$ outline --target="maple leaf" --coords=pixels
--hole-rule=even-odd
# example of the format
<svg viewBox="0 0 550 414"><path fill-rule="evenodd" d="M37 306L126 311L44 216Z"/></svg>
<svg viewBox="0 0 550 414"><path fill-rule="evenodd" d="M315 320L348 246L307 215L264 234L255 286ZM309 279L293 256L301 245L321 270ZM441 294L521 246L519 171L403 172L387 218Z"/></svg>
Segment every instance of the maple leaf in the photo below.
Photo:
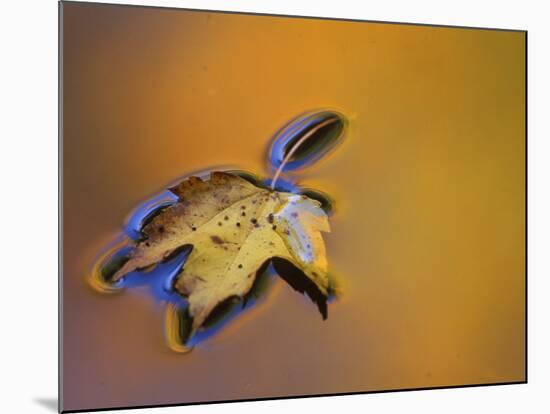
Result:
<svg viewBox="0 0 550 414"><path fill-rule="evenodd" d="M315 285L324 297L328 296L331 285L327 271L327 263L325 247L321 233L330 231L327 217L319 202L306 196L261 188L236 175L223 172L212 172L208 181L195 177L190 177L169 190L179 197L178 202L164 209L142 228L143 238L137 242L128 260L113 276L112 280L116 282L132 271L146 268L169 258L186 246L193 247L175 283L175 289L189 301L188 312L192 320L189 338L199 329L218 305L233 297L243 298L251 289L258 271L267 260L278 258L286 260L302 271Z"/></svg>

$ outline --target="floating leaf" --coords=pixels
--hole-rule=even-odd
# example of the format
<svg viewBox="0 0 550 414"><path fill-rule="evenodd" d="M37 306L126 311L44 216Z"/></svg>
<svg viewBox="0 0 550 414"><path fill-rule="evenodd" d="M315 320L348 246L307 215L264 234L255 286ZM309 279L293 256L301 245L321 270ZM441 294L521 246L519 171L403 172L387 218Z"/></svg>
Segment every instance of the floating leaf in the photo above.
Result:
<svg viewBox="0 0 550 414"><path fill-rule="evenodd" d="M188 299L189 306L186 311L192 323L183 340L187 341L204 324L215 309L233 298L243 298L251 290L258 271L266 261L275 258L286 260L303 273L315 286L323 297L327 297L332 285L327 272L327 262L324 242L320 232L329 232L329 222L320 202L304 195L273 191L256 185L232 173L213 172L208 180L192 176L169 190L180 200L157 213L142 229L142 238L137 242L128 259L112 277L112 281L116 282L132 271L146 268L168 259L185 246L193 248L174 284L175 290Z"/></svg>

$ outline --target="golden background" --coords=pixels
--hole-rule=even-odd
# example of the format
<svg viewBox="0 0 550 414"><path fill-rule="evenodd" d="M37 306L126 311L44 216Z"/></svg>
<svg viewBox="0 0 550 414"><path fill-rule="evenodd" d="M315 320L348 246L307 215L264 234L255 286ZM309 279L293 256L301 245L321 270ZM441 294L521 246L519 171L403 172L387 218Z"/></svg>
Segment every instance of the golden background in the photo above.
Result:
<svg viewBox="0 0 550 414"><path fill-rule="evenodd" d="M518 381L525 380L525 33L230 14L64 3L62 7L63 79L63 387L64 409L157 404ZM323 322L314 305L279 279L263 302L246 311L188 355L173 354L163 343L162 310L151 298L128 291L111 297L94 294L83 280L98 253L118 232L126 215L140 202L186 172L229 164L266 175L265 151L273 134L292 117L314 108L336 108L351 119L346 141L329 157L301 172L300 183L329 193L337 202L326 239L330 269L343 280L344 297L329 304L329 319Z"/></svg>

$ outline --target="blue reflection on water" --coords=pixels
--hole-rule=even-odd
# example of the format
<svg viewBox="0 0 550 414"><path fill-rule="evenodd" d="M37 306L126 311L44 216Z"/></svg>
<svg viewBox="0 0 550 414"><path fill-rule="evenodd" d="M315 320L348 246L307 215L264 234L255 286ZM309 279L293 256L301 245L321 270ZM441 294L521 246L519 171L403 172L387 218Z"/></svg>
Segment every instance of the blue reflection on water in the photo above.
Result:
<svg viewBox="0 0 550 414"><path fill-rule="evenodd" d="M341 114L335 111L314 111L302 115L296 118L283 127L273 138L268 154L268 160L271 166L277 169L282 163L292 144L299 140L300 137L304 135L314 127L327 120L334 117L342 127L342 131L330 141L324 143L324 145L304 156L288 161L284 168L287 172L296 170L313 164L323 157L339 143L343 136L343 130L346 123L346 118Z"/></svg>
<svg viewBox="0 0 550 414"><path fill-rule="evenodd" d="M300 193L300 187L296 184L295 180L292 180L286 177L284 179L281 175L276 183L275 190L281 192L286 192L296 194ZM267 187L271 185L272 178L261 181Z"/></svg>
<svg viewBox="0 0 550 414"><path fill-rule="evenodd" d="M274 137L270 152L270 162L276 169L280 166L286 154L288 144L313 126L319 122L318 118L314 117L311 117L311 113L296 119L286 126ZM301 167L310 162L306 157L305 159L289 161L286 165L285 170L290 171Z"/></svg>
<svg viewBox="0 0 550 414"><path fill-rule="evenodd" d="M187 300L173 289L174 281L185 263L191 251L191 248L187 248L169 260L158 264L150 271L134 271L127 274L121 281L121 287L126 288L138 288L147 291L158 303L167 302L175 304L181 307L187 306Z"/></svg>
<svg viewBox="0 0 550 414"><path fill-rule="evenodd" d="M177 202L178 198L177 196L168 190L166 190L143 202L131 212L124 225L124 232L135 241L141 237L141 230L146 222L160 210L169 206Z"/></svg>

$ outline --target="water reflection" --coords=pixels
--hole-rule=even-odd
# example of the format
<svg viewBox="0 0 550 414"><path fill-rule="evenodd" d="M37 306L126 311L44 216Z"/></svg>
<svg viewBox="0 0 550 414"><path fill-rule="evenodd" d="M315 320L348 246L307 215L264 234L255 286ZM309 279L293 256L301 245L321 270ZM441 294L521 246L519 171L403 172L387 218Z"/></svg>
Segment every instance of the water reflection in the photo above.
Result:
<svg viewBox="0 0 550 414"><path fill-rule="evenodd" d="M141 237L141 229L155 217L159 213L165 208L168 207L178 201L178 197L168 190L165 190L142 203L130 213L124 225L124 230L127 235L134 240L139 240Z"/></svg>
<svg viewBox="0 0 550 414"><path fill-rule="evenodd" d="M268 161L276 170L281 166L290 153L291 157L284 166L284 171L294 171L312 165L331 151L343 140L347 122L346 118L338 112L333 110L323 110L306 113L292 120L277 133L272 140L268 153ZM302 144L298 145L298 141L305 140Z"/></svg>

